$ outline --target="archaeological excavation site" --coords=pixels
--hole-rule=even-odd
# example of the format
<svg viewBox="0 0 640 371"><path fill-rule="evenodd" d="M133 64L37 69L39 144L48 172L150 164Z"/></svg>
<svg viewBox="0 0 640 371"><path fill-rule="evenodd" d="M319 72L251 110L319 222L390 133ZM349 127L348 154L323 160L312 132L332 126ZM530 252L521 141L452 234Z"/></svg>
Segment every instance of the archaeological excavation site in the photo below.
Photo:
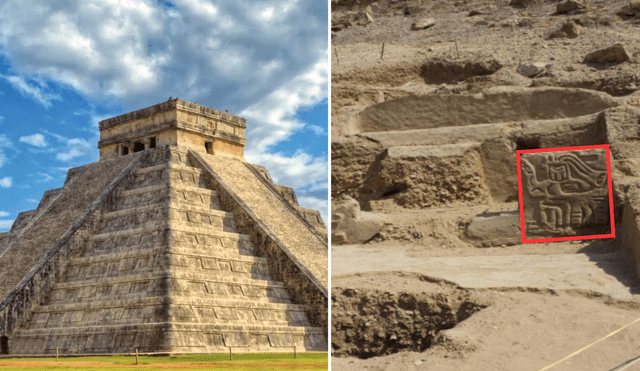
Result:
<svg viewBox="0 0 640 371"><path fill-rule="evenodd" d="M71 355L133 353L175 354L179 353L326 352L328 348L328 252L327 231L318 211L299 206L293 188L275 184L265 168L247 163L244 158L246 119L177 98L100 122L100 161L69 170L63 187L47 191L35 210L21 212L9 232L0 234L0 356L39 355Z"/></svg>
<svg viewBox="0 0 640 371"><path fill-rule="evenodd" d="M640 354L640 323L625 327L640 317L640 21L640 2L591 0L332 0L331 47L332 80L331 203L331 346L333 370L547 370L616 370Z"/></svg>

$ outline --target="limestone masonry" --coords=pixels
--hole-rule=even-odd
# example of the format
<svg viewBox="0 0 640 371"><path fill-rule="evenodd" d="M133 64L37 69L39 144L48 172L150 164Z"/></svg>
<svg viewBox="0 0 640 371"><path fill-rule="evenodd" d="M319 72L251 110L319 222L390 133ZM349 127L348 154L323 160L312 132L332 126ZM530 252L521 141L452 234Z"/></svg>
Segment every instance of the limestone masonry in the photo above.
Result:
<svg viewBox="0 0 640 371"><path fill-rule="evenodd" d="M327 351L328 301L328 258L327 231L318 211L299 207L293 189L274 184L265 168L246 163L243 157L246 121L239 117L175 98L166 102L100 122L100 162L69 170L64 187L46 192L36 210L20 213L9 232L0 234L0 354L36 354L79 354L133 352L185 353L226 352L273 352L304 351Z"/></svg>

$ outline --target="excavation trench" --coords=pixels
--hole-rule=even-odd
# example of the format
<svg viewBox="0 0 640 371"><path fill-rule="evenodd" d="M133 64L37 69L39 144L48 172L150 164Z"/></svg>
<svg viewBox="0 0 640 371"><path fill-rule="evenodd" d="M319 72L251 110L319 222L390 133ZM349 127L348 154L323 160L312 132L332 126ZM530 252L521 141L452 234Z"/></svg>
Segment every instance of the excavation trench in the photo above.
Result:
<svg viewBox="0 0 640 371"><path fill-rule="evenodd" d="M332 355L357 357L362 359L393 354L403 351L421 352L439 343L439 331L450 329L490 304L476 294L445 283L435 282L428 277L417 276L412 278L409 286L398 291L373 289L368 287L354 288L332 287ZM411 288L425 289L421 292L414 292ZM412 276L399 274L396 278Z"/></svg>
<svg viewBox="0 0 640 371"><path fill-rule="evenodd" d="M400 208L428 208L446 205L475 205L493 202L510 202L518 200L518 186L516 166L516 150L605 144L617 127L628 121L615 100L605 94L586 90L549 88L535 89L500 87L482 94L468 95L438 95L408 96L373 105L362 111L352 122L361 133L332 141L332 196L346 194L359 201L363 210L378 212Z"/></svg>

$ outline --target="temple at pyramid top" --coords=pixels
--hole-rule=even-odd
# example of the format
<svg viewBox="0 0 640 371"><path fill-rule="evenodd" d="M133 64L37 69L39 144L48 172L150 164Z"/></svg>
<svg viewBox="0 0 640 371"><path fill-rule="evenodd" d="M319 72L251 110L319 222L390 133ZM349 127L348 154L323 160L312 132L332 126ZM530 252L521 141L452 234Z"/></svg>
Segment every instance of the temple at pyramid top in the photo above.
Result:
<svg viewBox="0 0 640 371"><path fill-rule="evenodd" d="M100 139L98 146L100 150L100 161L156 147L173 146L200 150L204 149L211 154L231 155L243 158L243 149L246 143L245 138L246 120L238 116L176 98L168 101L146 108L104 120L99 123Z"/></svg>

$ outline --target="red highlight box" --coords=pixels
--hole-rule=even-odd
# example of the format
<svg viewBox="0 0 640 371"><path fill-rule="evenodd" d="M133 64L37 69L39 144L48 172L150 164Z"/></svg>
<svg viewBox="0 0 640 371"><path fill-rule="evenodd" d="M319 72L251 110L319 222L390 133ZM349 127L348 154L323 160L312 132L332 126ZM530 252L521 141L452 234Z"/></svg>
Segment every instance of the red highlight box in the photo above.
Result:
<svg viewBox="0 0 640 371"><path fill-rule="evenodd" d="M560 241L583 240L589 239L610 238L615 238L615 226L613 204L613 197L611 175L611 166L609 145L592 145L588 146L563 147L527 150L516 150L518 178L519 198L519 208L521 225L522 241L523 244L528 243L553 242ZM607 234L582 235L576 236L541 238L526 239L526 237L523 195L522 175L521 164L521 154L530 153L547 153L565 151L585 150L588 149L605 149L606 153L607 175L609 207L610 229L611 233Z"/></svg>

